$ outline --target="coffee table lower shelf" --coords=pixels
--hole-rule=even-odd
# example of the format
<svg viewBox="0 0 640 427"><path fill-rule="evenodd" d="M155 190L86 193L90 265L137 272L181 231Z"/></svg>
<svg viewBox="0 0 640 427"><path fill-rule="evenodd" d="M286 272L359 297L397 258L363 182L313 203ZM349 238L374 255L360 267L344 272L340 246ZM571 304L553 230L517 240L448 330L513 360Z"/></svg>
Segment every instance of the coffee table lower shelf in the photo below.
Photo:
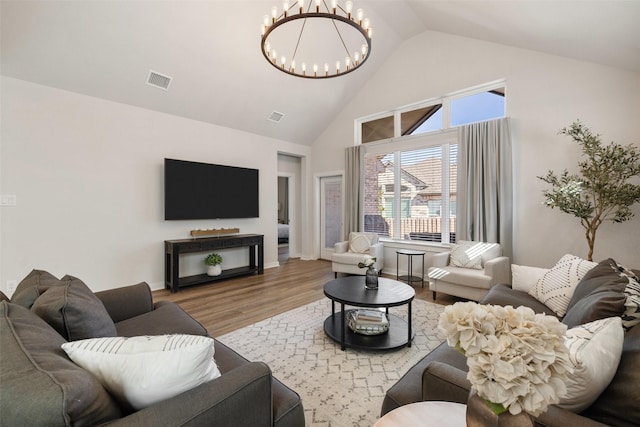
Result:
<svg viewBox="0 0 640 427"><path fill-rule="evenodd" d="M365 350L395 350L406 346L410 346L408 326L407 322L403 319L392 314L388 314L389 324L389 329L386 333L378 335L366 335L355 333L342 323L342 312L337 312L327 317L324 323L324 331L328 337L346 347ZM341 343L341 333L344 328L344 343ZM411 341L415 335L412 330Z"/></svg>

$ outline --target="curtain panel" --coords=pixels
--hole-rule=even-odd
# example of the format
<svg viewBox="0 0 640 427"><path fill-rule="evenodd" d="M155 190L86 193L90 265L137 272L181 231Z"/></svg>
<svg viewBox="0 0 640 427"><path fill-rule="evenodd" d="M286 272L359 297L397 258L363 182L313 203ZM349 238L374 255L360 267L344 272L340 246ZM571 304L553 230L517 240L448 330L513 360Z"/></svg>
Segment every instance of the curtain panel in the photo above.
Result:
<svg viewBox="0 0 640 427"><path fill-rule="evenodd" d="M503 249L503 255L512 258L513 191L512 155L509 117L461 126L459 134L457 194L458 206L456 231L458 240L467 240L500 243Z"/></svg>
<svg viewBox="0 0 640 427"><path fill-rule="evenodd" d="M344 240L348 240L349 233L363 231L363 226L362 222L363 216L361 205L361 201L363 197L363 151L360 145L349 147L345 149L345 172L344 219Z"/></svg>

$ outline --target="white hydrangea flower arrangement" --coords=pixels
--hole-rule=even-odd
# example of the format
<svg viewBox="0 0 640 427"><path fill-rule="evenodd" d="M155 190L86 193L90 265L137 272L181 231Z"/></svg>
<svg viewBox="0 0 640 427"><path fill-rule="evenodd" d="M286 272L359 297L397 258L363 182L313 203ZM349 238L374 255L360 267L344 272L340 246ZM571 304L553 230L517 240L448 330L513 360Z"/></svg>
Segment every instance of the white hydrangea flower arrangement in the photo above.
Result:
<svg viewBox="0 0 640 427"><path fill-rule="evenodd" d="M556 404L567 391L565 381L572 370L568 350L564 342L567 327L555 317L535 313L532 309L522 306L515 308L511 306L483 305L472 302L459 302L445 308L439 319L439 329L446 334L448 344L456 348L466 356L469 369L467 377L476 391L487 403L496 414L508 411L514 415L524 411L534 416L543 413L550 404Z"/></svg>
<svg viewBox="0 0 640 427"><path fill-rule="evenodd" d="M358 263L358 267L361 268L368 268L374 265L376 261L376 258L368 255L363 259L363 261Z"/></svg>

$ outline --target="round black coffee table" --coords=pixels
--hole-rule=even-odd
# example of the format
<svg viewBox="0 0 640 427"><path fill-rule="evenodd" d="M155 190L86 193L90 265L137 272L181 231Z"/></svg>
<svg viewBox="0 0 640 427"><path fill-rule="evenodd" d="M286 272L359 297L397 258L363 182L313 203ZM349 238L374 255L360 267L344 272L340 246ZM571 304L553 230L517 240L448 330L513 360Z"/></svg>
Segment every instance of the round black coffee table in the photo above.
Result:
<svg viewBox="0 0 640 427"><path fill-rule="evenodd" d="M365 276L348 276L329 281L324 286L324 293L332 302L332 314L324 321L324 330L327 336L340 343L342 351L347 347L371 350L390 350L410 346L414 335L411 326L411 304L416 292L412 287L398 281L380 277L378 290L366 290L365 285ZM352 332L348 327L345 318L345 305L370 308L385 308L389 324L388 332L378 335L365 335ZM408 304L408 317L407 321L397 316L389 313L389 308L403 305ZM340 312L336 313L335 306L336 301L341 305Z"/></svg>

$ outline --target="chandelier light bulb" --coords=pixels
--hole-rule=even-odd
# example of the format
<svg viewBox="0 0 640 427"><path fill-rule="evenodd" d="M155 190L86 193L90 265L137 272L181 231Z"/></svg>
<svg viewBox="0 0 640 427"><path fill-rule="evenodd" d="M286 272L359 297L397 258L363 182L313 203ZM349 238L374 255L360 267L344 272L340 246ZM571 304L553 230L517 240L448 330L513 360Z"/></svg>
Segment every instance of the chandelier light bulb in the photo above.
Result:
<svg viewBox="0 0 640 427"><path fill-rule="evenodd" d="M283 3L284 18L285 17L287 17L287 15L289 8L289 2L288 0L284 0Z"/></svg>
<svg viewBox="0 0 640 427"><path fill-rule="evenodd" d="M353 7L353 2L351 1L347 1L345 4L347 15L348 18L351 18L351 14Z"/></svg>
<svg viewBox="0 0 640 427"><path fill-rule="evenodd" d="M357 65L360 59L360 55L359 52L355 52L354 55L354 61L356 65Z"/></svg>
<svg viewBox="0 0 640 427"><path fill-rule="evenodd" d="M298 0L299 9L301 14L303 13L304 9L304 0Z"/></svg>
<svg viewBox="0 0 640 427"><path fill-rule="evenodd" d="M315 0L315 2L316 12L320 12L320 8L321 0Z"/></svg>
<svg viewBox="0 0 640 427"><path fill-rule="evenodd" d="M284 69L286 61L286 60L285 56L282 56L281 59L281 64Z"/></svg>
<svg viewBox="0 0 640 427"><path fill-rule="evenodd" d="M329 71L329 67L328 63L325 63L324 68L326 77L327 76L328 76Z"/></svg>
<svg viewBox="0 0 640 427"><path fill-rule="evenodd" d="M334 14L336 13L337 9L337 0L332 0L331 6L332 4L332 10Z"/></svg>
<svg viewBox="0 0 640 427"><path fill-rule="evenodd" d="M271 46L270 43L267 43L266 46L266 52L269 54L271 50Z"/></svg>
<svg viewBox="0 0 640 427"><path fill-rule="evenodd" d="M361 47L361 51L363 58L366 56L367 50L367 45L365 44L364 43Z"/></svg>
<svg viewBox="0 0 640 427"><path fill-rule="evenodd" d="M263 23L265 27L268 27L270 23L269 18L269 16L265 14L264 17Z"/></svg>
<svg viewBox="0 0 640 427"><path fill-rule="evenodd" d="M306 65L303 61L302 66L302 71L303 75L306 75Z"/></svg>
<svg viewBox="0 0 640 427"><path fill-rule="evenodd" d="M365 29L369 29L370 23L369 18L365 18L362 25Z"/></svg>
<svg viewBox="0 0 640 427"><path fill-rule="evenodd" d="M347 71L350 67L351 63L351 59L350 57L346 57L345 60L345 68Z"/></svg>
<svg viewBox="0 0 640 427"><path fill-rule="evenodd" d="M295 71L295 60L292 60L290 69L292 72Z"/></svg>
<svg viewBox="0 0 640 427"><path fill-rule="evenodd" d="M313 67L314 76L317 76L318 66L317 64L314 64Z"/></svg>
<svg viewBox="0 0 640 427"><path fill-rule="evenodd" d="M361 24L362 26L362 22L364 17L364 11L362 8L358 8L356 12L357 20L360 26Z"/></svg>
<svg viewBox="0 0 640 427"><path fill-rule="evenodd" d="M336 74L339 74L340 70L340 61L336 61Z"/></svg>
<svg viewBox="0 0 640 427"><path fill-rule="evenodd" d="M274 62L274 63L276 62L277 54L277 53L274 49L272 52L272 62Z"/></svg>
<svg viewBox="0 0 640 427"><path fill-rule="evenodd" d="M273 6L272 9L272 22L275 22L277 18L278 14L277 16L278 11L276 6Z"/></svg>

